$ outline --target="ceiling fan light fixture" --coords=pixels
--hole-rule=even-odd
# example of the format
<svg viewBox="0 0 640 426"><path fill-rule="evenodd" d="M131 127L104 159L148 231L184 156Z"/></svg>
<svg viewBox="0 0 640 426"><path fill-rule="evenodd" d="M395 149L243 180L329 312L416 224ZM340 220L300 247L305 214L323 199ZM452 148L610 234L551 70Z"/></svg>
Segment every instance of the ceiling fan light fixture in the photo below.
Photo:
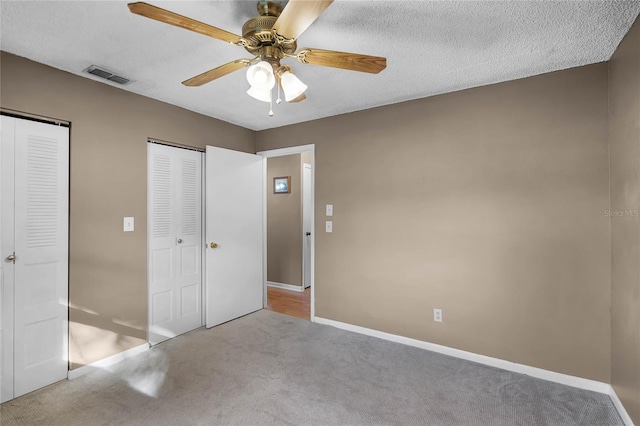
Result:
<svg viewBox="0 0 640 426"><path fill-rule="evenodd" d="M267 102L271 102L271 89L265 89L254 86L252 86L246 93L255 99L256 99L260 101Z"/></svg>
<svg viewBox="0 0 640 426"><path fill-rule="evenodd" d="M307 89L309 87L303 83L292 73L286 70L280 77L281 86L285 95L285 99L287 102L291 102L302 96Z"/></svg>
<svg viewBox="0 0 640 426"><path fill-rule="evenodd" d="M275 84L275 78L271 64L265 61L261 61L247 69L247 79L252 89L265 90L270 90Z"/></svg>

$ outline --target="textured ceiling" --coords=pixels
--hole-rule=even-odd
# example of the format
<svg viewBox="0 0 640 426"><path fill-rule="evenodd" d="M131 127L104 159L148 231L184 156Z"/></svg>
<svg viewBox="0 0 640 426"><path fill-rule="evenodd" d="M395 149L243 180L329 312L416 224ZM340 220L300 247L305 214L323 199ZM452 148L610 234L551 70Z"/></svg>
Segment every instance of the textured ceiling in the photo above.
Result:
<svg viewBox="0 0 640 426"><path fill-rule="evenodd" d="M308 85L307 98L303 103L274 105L275 117L268 117L268 104L255 100L247 95L248 84L243 69L199 88L183 87L181 81L234 59L251 57L244 49L208 37L131 14L123 1L1 1L1 49L87 78L105 81L81 72L91 64L99 65L135 81L125 86L112 85L254 130L261 130L394 103L608 60L640 11L640 1L384 1L336 0L298 40L298 47L313 47L387 57L389 67L377 75L300 64L292 58L282 62L292 65L297 76ZM149 1L153 4L240 35L242 22L256 15L256 1Z"/></svg>

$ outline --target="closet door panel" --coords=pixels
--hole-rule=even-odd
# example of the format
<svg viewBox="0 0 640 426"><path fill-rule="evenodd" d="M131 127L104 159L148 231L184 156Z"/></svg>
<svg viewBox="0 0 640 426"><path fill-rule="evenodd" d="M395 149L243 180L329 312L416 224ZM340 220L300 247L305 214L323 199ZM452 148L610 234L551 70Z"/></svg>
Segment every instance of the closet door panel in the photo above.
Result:
<svg viewBox="0 0 640 426"><path fill-rule="evenodd" d="M68 204L69 137L68 128L24 120L17 120L15 131L15 319L14 397L18 396L65 378L68 370Z"/></svg>
<svg viewBox="0 0 640 426"><path fill-rule="evenodd" d="M149 308L149 340L151 344L157 344L171 337L170 330L174 316L176 297L173 287L173 282L175 278L175 264L174 260L176 247L175 234L176 220L174 212L175 208L175 193L173 181L175 177L175 167L170 150L166 147L149 143L148 150L148 276Z"/></svg>
<svg viewBox="0 0 640 426"><path fill-rule="evenodd" d="M176 315L178 322L178 330L188 331L202 325L201 277L202 242L201 213L202 209L202 153L186 150L180 150L177 160L179 175L177 181L178 202L177 207L178 226L177 237L179 242L177 285L180 292L180 301Z"/></svg>

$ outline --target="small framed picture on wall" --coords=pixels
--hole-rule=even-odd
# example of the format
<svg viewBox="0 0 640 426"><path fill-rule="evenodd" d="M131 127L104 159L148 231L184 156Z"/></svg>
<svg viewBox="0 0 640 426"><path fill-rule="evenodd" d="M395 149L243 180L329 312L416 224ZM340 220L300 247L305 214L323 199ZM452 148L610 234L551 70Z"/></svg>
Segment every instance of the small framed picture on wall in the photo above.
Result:
<svg viewBox="0 0 640 426"><path fill-rule="evenodd" d="M289 194L291 191L290 185L290 181L291 177L289 176L285 176L281 177L274 177L273 192L275 194Z"/></svg>

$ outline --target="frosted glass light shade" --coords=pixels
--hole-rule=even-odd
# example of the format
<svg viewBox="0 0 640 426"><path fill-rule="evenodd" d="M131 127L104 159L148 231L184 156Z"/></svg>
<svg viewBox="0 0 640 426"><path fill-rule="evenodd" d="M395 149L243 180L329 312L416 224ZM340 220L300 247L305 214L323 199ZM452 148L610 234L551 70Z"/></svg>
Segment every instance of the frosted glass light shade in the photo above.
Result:
<svg viewBox="0 0 640 426"><path fill-rule="evenodd" d="M295 75L288 71L286 71L281 75L280 79L281 85L285 95L285 100L289 102L299 97L307 90L308 86L301 82Z"/></svg>
<svg viewBox="0 0 640 426"><path fill-rule="evenodd" d="M270 102L271 100L271 89L263 89L253 86L246 93L250 95L250 96L258 100L265 102Z"/></svg>
<svg viewBox="0 0 640 426"><path fill-rule="evenodd" d="M247 71L247 79L252 88L263 90L270 90L275 84L275 78L272 67L267 61L262 61L250 67Z"/></svg>

